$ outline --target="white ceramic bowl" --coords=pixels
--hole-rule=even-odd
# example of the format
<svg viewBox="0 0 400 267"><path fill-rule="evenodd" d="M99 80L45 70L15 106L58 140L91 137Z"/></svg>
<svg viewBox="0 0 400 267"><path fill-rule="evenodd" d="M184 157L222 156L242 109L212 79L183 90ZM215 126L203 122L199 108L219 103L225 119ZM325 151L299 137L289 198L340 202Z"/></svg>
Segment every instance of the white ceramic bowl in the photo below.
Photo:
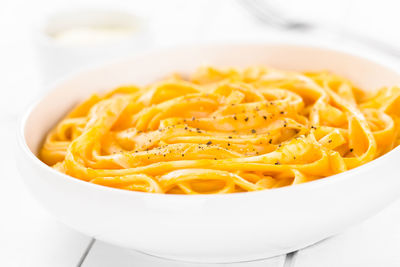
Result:
<svg viewBox="0 0 400 267"><path fill-rule="evenodd" d="M285 69L302 70L317 70L326 69L348 77L361 87L369 89L400 82L400 73L393 69L354 55L332 50L293 45L253 44L249 45L222 45L179 48L150 53L128 60L79 73L54 85L53 89L28 111L21 122L19 130L20 151L18 162L23 179L39 202L60 221L81 232L107 242L155 255L174 259L199 262L229 262L250 260L274 256L296 250L328 237L374 214L396 198L400 192L399 166L400 149L396 148L380 158L353 170L327 178L295 186L257 192L220 195L197 195L193 196L152 194L119 190L87 183L60 173L45 165L35 156L47 131L74 105L91 94L128 83L143 84L154 81L173 71L191 72L202 63L224 66L240 66L262 64Z"/></svg>
<svg viewBox="0 0 400 267"><path fill-rule="evenodd" d="M34 39L42 69L44 77L44 82L48 83L56 80L56 79L72 72L76 69L81 67L99 63L116 58L120 59L133 54L144 50L150 45L151 39L151 34L147 21L127 11L121 10L91 8L93 9L72 9L55 12L48 16L36 32ZM102 40L86 34L86 40L84 33L69 43L57 41L53 36L66 30L77 29L82 29L83 26L84 29L93 27L102 28L116 27L118 29L131 29L124 38L118 37Z"/></svg>

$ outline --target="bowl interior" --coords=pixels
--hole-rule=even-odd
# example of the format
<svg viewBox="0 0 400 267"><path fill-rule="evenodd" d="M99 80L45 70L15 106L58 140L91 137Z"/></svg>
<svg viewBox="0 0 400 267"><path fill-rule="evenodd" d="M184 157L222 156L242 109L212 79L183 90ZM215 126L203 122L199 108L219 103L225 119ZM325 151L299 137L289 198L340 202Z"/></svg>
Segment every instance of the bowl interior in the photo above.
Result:
<svg viewBox="0 0 400 267"><path fill-rule="evenodd" d="M251 45L217 45L176 48L144 54L124 61L77 73L59 82L53 86L51 91L30 109L23 122L22 130L24 139L30 151L36 154L46 133L66 113L76 104L94 93L112 89L120 85L133 84L144 85L164 77L172 72L191 73L199 66L204 64L223 67L233 66L240 67L255 65L265 65L286 70L307 71L328 70L348 78L361 88L368 90L400 83L400 75L393 69L361 57L338 51L327 49L303 46L289 45L259 44Z"/></svg>
<svg viewBox="0 0 400 267"><path fill-rule="evenodd" d="M139 27L139 22L137 18L133 15L127 12L121 11L112 10L92 9L83 9L79 10L73 10L56 13L47 20L43 30L46 35L50 37L56 34L61 31L68 30L72 28L87 27L102 27L106 28L110 27L123 28L127 28L135 30Z"/></svg>

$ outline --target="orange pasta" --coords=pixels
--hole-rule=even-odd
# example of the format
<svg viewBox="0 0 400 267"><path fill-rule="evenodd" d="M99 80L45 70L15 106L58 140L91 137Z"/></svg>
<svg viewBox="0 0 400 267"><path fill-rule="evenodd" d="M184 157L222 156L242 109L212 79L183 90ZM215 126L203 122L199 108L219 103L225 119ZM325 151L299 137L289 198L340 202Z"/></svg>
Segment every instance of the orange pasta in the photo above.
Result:
<svg viewBox="0 0 400 267"><path fill-rule="evenodd" d="M384 88L373 94L355 88L350 81L329 72L298 73L262 67L252 67L241 70L203 67L187 79L177 75L142 88L131 86L120 87L104 95L94 95L71 111L47 136L40 152L41 160L56 169L71 176L88 182L121 189L158 193L193 194L228 193L262 190L303 183L349 170L372 160L389 151L399 144L400 87Z"/></svg>

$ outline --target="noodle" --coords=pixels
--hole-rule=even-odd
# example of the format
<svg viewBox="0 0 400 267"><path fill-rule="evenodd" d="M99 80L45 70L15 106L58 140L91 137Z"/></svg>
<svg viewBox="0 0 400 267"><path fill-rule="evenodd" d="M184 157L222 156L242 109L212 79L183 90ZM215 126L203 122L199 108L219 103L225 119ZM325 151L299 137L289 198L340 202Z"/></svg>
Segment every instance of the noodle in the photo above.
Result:
<svg viewBox="0 0 400 267"><path fill-rule="evenodd" d="M188 79L176 75L142 88L131 86L120 87L104 95L94 95L73 110L47 135L39 156L43 162L68 175L95 184L128 190L158 193L191 194L229 193L262 190L303 183L343 172L366 163L391 150L399 144L400 114L400 87L383 88L376 93L368 93L357 88L344 78L328 72L291 72L262 67L251 67L242 70L202 67Z"/></svg>

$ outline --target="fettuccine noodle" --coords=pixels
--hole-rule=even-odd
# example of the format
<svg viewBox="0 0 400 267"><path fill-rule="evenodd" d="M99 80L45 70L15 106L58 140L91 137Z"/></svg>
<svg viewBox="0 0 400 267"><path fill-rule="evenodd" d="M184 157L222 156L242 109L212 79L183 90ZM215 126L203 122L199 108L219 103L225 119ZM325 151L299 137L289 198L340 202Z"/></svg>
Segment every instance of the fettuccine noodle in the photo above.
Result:
<svg viewBox="0 0 400 267"><path fill-rule="evenodd" d="M193 194L227 193L253 191L282 187L306 182L340 173L366 163L391 150L399 144L400 114L400 87L384 88L372 94L357 88L344 78L328 72L308 72L304 73L284 71L263 67L250 67L242 70L202 67L188 79L176 74L169 78L144 87L126 86L118 88L104 95L94 95L71 111L47 136L40 152L40 157L43 162L68 175L95 184L128 190L158 193Z"/></svg>

